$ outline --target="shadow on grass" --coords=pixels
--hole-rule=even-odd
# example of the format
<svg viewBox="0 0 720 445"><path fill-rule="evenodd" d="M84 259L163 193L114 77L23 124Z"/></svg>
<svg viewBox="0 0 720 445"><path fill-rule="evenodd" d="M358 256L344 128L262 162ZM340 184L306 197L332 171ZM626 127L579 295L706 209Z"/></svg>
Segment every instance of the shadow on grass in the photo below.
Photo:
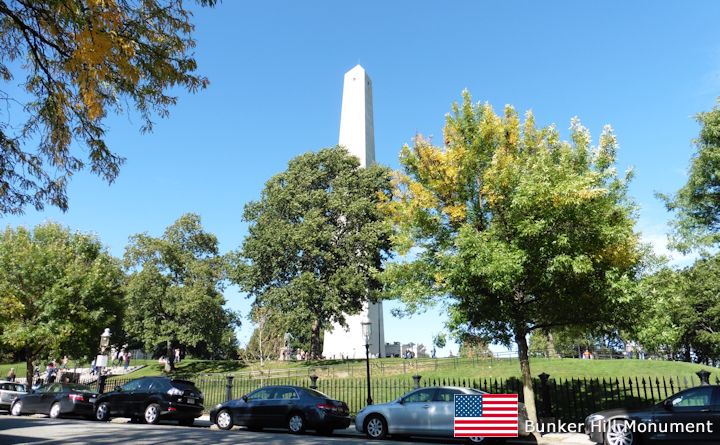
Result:
<svg viewBox="0 0 720 445"><path fill-rule="evenodd" d="M212 374L221 373L229 373L242 370L247 366L243 361L227 360L215 360L213 361L188 361L182 362L176 367L175 374L180 375Z"/></svg>

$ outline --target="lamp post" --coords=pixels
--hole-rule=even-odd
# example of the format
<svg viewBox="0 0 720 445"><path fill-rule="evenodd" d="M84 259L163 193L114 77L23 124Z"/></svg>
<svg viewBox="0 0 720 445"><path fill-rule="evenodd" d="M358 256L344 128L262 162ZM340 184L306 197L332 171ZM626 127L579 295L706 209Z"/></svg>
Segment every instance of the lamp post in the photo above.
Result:
<svg viewBox="0 0 720 445"><path fill-rule="evenodd" d="M366 364L367 386L367 404L370 405L373 403L371 395L370 369L369 362L369 354L370 340L372 332L372 324L369 318L365 317L361 323L362 329L362 334L364 338L365 342L366 356Z"/></svg>
<svg viewBox="0 0 720 445"><path fill-rule="evenodd" d="M107 353L110 345L110 341L111 333L109 328L105 328L104 332L101 334L100 343L100 354L96 358L96 368L103 368L107 367L108 362L108 358Z"/></svg>
<svg viewBox="0 0 720 445"><path fill-rule="evenodd" d="M110 339L111 335L110 330L109 328L105 328L104 332L101 335L100 347L101 349L101 354L105 354L106 351L110 344Z"/></svg>

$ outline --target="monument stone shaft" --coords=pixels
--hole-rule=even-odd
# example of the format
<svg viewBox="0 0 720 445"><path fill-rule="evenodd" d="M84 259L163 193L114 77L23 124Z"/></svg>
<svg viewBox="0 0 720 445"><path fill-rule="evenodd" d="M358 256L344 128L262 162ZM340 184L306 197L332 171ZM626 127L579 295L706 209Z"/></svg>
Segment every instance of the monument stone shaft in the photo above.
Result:
<svg viewBox="0 0 720 445"><path fill-rule="evenodd" d="M339 145L343 146L352 154L359 158L361 169L375 163L375 147L373 122L372 83L362 66L358 65L345 74L342 101L339 138ZM372 322L370 354L374 357L385 357L384 323L382 302L371 304L366 303L360 313L355 315L346 315L347 329L335 323L333 329L324 333L323 356L327 358L362 358L365 354L365 341L362 335L361 321L366 317Z"/></svg>

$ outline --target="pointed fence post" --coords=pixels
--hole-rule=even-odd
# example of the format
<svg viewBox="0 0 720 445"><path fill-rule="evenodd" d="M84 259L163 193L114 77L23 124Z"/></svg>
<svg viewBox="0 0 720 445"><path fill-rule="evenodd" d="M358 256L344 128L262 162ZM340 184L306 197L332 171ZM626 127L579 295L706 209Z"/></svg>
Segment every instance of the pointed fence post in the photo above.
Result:
<svg viewBox="0 0 720 445"><path fill-rule="evenodd" d="M309 376L309 377L311 381L310 388L315 390L318 388L317 385L318 376L314 374L313 374Z"/></svg>
<svg viewBox="0 0 720 445"><path fill-rule="evenodd" d="M552 417L552 407L550 397L550 391L549 387L548 382L550 375L544 372L539 375L541 386L542 402L542 406L544 413L544 417Z"/></svg>
<svg viewBox="0 0 720 445"><path fill-rule="evenodd" d="M701 383L701 385L710 385L709 380L710 374L711 373L705 370L701 370L696 373L700 379Z"/></svg>
<svg viewBox="0 0 720 445"><path fill-rule="evenodd" d="M234 376L232 375L227 375L226 378L226 401L228 401L232 400L232 392Z"/></svg>
<svg viewBox="0 0 720 445"><path fill-rule="evenodd" d="M412 378L414 382L414 388L416 389L420 388L420 385L421 375L413 375Z"/></svg>

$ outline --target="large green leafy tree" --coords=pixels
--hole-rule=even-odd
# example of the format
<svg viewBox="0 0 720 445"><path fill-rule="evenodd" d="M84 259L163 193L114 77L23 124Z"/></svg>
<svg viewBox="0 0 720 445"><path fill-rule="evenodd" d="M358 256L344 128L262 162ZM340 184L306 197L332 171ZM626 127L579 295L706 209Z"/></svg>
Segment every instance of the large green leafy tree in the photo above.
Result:
<svg viewBox="0 0 720 445"><path fill-rule="evenodd" d="M720 105L716 105L711 111L698 114L697 119L701 126L699 137L695 141L696 151L692 159L687 183L671 198L666 200L668 209L676 213L673 237L674 244L682 250L686 251L693 247L706 247L718 244L720 232Z"/></svg>
<svg viewBox="0 0 720 445"><path fill-rule="evenodd" d="M193 92L206 86L207 79L195 73L197 64L192 53L195 43L192 36L191 12L179 0L0 0L0 81L8 86L0 88L0 213L20 213L29 204L40 210L48 203L64 210L68 207L66 187L72 175L87 165L92 172L111 182L117 177L123 159L106 145L104 120L110 112L136 111L142 122L142 131L152 130L152 115L167 116L169 109L178 100L171 92L181 87ZM197 0L200 5L214 5L217 0ZM18 91L10 84L20 82Z"/></svg>
<svg viewBox="0 0 720 445"><path fill-rule="evenodd" d="M143 234L133 236L125 254L125 264L128 269L127 298L125 322L125 329L129 336L142 342L147 350L153 350L160 345L164 345L168 359L167 371L174 370L174 349L179 347L199 351L206 351L212 357L217 357L219 351L229 350L227 342L234 339L234 327L239 324L237 314L224 308L225 300L223 295L225 272L224 258L219 254L217 237L203 230L200 217L194 214L185 214L165 230L164 234L158 238Z"/></svg>
<svg viewBox="0 0 720 445"><path fill-rule="evenodd" d="M386 269L387 294L400 296L412 311L439 298L447 300L454 330L517 346L529 418L536 419L527 338L533 331L576 325L598 330L618 326L631 318L631 287L640 264L641 251L634 228L634 206L627 196L627 177L620 177L615 171L616 139L609 127L602 133L598 147L592 147L589 132L574 119L571 126L571 141L562 141L555 127L537 128L530 112L522 123L514 108L507 106L503 115L497 115L489 105L473 104L467 92L461 105L456 104L444 127L444 148L417 136L413 146L405 146L400 154L404 172L398 176L396 198L386 204L396 223L395 242L401 253L410 253L404 260Z"/></svg>
<svg viewBox="0 0 720 445"><path fill-rule="evenodd" d="M693 265L682 270L662 269L654 274L644 278L639 289L642 293L644 313L637 329L637 337L645 349L664 354L674 359L689 361L693 359L709 363L720 358L720 280L720 254L710 257L697 260Z"/></svg>
<svg viewBox="0 0 720 445"><path fill-rule="evenodd" d="M288 169L270 179L266 184L259 201L247 203L243 219L250 223L249 232L237 257L235 280L254 300L254 305L271 308L276 315L281 313L291 334L297 338L310 338L310 354L314 359L321 355L322 334L333 322L344 323L344 314L358 313L366 301L375 299L379 288L377 276L390 247L389 226L378 207L380 200L388 198L391 191L389 170L383 167L359 168L359 161L342 148L336 147L302 155L290 161Z"/></svg>
<svg viewBox="0 0 720 445"><path fill-rule="evenodd" d="M0 240L0 344L3 348L20 351L27 364L27 376L29 382L33 374L33 362L36 358L55 357L66 355L77 358L94 356L98 351L100 335L106 327L116 330L120 327L123 303L123 275L119 262L109 255L95 236L72 231L57 224L47 223L30 230L21 227L5 229Z"/></svg>

